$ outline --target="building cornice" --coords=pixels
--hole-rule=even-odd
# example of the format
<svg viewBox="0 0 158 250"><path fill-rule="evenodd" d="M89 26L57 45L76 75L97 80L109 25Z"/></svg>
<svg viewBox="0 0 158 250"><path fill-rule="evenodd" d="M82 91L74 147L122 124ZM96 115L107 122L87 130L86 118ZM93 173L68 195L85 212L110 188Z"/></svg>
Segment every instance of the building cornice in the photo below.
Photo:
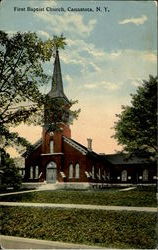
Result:
<svg viewBox="0 0 158 250"><path fill-rule="evenodd" d="M63 136L65 142L67 143L80 152L84 155L88 154L87 153L87 150L84 149L77 144L71 140Z"/></svg>
<svg viewBox="0 0 158 250"><path fill-rule="evenodd" d="M65 153L60 152L58 153L51 153L41 154L41 156L50 156L59 155L63 155Z"/></svg>

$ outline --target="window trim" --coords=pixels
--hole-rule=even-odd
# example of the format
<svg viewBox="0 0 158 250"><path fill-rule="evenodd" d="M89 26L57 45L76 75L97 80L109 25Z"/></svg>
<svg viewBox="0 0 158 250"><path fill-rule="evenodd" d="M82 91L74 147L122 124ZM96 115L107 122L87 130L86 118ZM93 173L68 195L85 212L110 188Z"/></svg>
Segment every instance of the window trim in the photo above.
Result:
<svg viewBox="0 0 158 250"><path fill-rule="evenodd" d="M95 168L93 164L92 169L92 179L95 179Z"/></svg>
<svg viewBox="0 0 158 250"><path fill-rule="evenodd" d="M79 163L76 163L75 166L75 178L78 179L80 178L80 167Z"/></svg>
<svg viewBox="0 0 158 250"><path fill-rule="evenodd" d="M54 140L50 140L49 145L49 151L51 154L54 153Z"/></svg>
<svg viewBox="0 0 158 250"><path fill-rule="evenodd" d="M37 164L35 167L35 179L38 179L39 177L39 166Z"/></svg>
<svg viewBox="0 0 158 250"><path fill-rule="evenodd" d="M73 164L71 162L69 165L69 179L72 179L74 174Z"/></svg>
<svg viewBox="0 0 158 250"><path fill-rule="evenodd" d="M30 174L29 172L30 176L30 179L34 179L34 167L32 166L30 166Z"/></svg>

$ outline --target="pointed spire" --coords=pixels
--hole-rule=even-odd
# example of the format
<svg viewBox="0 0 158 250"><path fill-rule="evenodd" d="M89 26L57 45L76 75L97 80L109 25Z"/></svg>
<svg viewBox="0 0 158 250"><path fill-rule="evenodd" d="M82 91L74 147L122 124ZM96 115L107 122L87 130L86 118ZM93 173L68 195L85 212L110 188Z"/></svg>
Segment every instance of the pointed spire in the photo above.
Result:
<svg viewBox="0 0 158 250"><path fill-rule="evenodd" d="M50 97L55 98L63 98L67 101L69 102L69 101L65 94L64 94L62 78L61 69L60 65L59 52L57 48L56 52L54 65L54 69L53 73L52 82L51 90L48 94Z"/></svg>

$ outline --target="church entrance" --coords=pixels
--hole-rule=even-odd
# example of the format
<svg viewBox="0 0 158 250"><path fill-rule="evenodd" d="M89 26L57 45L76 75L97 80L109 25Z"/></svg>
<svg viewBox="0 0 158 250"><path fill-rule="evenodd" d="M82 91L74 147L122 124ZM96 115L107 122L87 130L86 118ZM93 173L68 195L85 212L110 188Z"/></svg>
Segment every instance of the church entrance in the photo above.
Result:
<svg viewBox="0 0 158 250"><path fill-rule="evenodd" d="M46 179L47 183L56 183L57 175L57 166L55 162L51 162L47 165L46 170Z"/></svg>

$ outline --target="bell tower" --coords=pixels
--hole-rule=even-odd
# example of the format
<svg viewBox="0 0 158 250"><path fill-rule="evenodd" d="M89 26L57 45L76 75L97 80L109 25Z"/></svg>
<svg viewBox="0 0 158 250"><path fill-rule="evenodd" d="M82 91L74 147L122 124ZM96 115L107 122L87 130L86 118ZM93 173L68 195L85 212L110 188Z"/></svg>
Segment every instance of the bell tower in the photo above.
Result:
<svg viewBox="0 0 158 250"><path fill-rule="evenodd" d="M44 121L42 139L43 140L42 147L42 153L45 154L57 154L62 152L62 136L67 136L65 137L71 138L71 133L70 128L68 124L69 116L70 103L68 99L64 93L63 86L62 76L60 63L59 52L60 51L56 50L53 74L51 88L50 92L46 95L46 103L44 109Z"/></svg>

